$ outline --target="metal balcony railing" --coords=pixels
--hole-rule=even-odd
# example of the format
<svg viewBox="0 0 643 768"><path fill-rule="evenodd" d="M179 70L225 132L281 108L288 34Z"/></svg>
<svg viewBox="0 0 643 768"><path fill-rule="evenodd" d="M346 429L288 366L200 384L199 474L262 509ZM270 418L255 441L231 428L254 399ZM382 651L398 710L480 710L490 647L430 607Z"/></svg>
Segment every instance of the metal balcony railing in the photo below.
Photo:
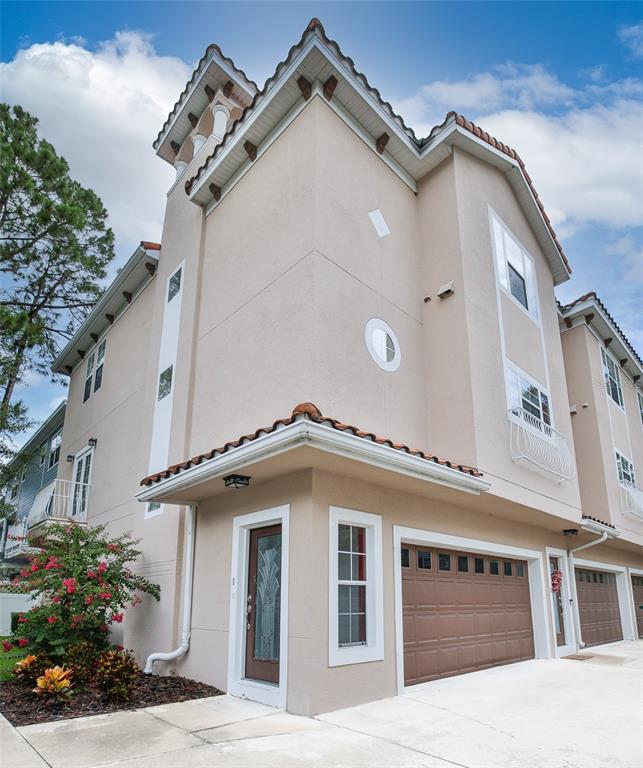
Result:
<svg viewBox="0 0 643 768"><path fill-rule="evenodd" d="M508 411L510 426L510 448L513 461L525 461L555 476L561 480L567 480L573 477L575 472L575 465L565 436L523 408L513 408Z"/></svg>
<svg viewBox="0 0 643 768"><path fill-rule="evenodd" d="M28 518L29 529L46 520L85 522L87 515L87 506L90 488L89 484L60 479L56 479L53 483L40 491L36 497Z"/></svg>
<svg viewBox="0 0 643 768"><path fill-rule="evenodd" d="M6 536L4 548L4 557L7 559L17 556L28 549L28 540L27 542L28 531L27 518L8 526Z"/></svg>
<svg viewBox="0 0 643 768"><path fill-rule="evenodd" d="M623 507L625 511L629 511L638 516L643 518L643 490L632 483L624 481L620 483L620 486L623 498Z"/></svg>

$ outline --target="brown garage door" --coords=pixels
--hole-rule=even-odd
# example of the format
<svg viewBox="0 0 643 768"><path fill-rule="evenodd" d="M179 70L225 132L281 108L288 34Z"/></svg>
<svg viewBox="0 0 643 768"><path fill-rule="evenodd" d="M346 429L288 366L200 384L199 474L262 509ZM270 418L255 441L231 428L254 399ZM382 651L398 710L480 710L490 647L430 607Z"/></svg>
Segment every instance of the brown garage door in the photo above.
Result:
<svg viewBox="0 0 643 768"><path fill-rule="evenodd" d="M632 585L634 601L634 607L636 617L638 636L643 639L643 576L632 576Z"/></svg>
<svg viewBox="0 0 643 768"><path fill-rule="evenodd" d="M533 658L534 650L527 567L526 562L402 544L403 627L404 639L404 677L407 685Z"/></svg>
<svg viewBox="0 0 643 768"><path fill-rule="evenodd" d="M623 640L615 574L586 569L576 568L576 582L582 639L587 646Z"/></svg>

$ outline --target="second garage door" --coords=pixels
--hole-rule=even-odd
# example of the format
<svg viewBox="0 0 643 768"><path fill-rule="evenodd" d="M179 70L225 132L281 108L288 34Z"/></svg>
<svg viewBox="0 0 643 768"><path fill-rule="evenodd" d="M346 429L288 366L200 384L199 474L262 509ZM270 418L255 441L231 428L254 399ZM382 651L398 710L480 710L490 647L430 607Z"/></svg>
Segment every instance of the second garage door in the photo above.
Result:
<svg viewBox="0 0 643 768"><path fill-rule="evenodd" d="M623 639L616 581L616 576L611 573L586 569L576 568L576 584L582 639L587 646L618 641Z"/></svg>
<svg viewBox="0 0 643 768"><path fill-rule="evenodd" d="M462 552L403 545L401 554L403 595L404 677L407 685L533 658L534 650L527 563L511 559L490 557Z"/></svg>
<svg viewBox="0 0 643 768"><path fill-rule="evenodd" d="M631 575L634 604L637 627L637 633L639 638L643 638L643 576Z"/></svg>

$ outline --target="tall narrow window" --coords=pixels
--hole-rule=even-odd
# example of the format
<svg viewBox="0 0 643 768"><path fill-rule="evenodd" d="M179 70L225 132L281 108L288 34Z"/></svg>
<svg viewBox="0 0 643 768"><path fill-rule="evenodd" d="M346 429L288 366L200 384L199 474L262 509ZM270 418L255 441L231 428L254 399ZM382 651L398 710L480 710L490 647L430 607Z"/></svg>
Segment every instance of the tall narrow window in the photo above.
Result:
<svg viewBox="0 0 643 768"><path fill-rule="evenodd" d="M508 270L510 291L514 298L527 309L529 309L527 295L526 285L524 277L515 269L511 263L508 263Z"/></svg>
<svg viewBox="0 0 643 768"><path fill-rule="evenodd" d="M84 391L83 398L83 402L86 402L89 398L91 394L92 390L92 383L95 359L95 355L93 351L88 357L87 361L85 379Z"/></svg>
<svg viewBox="0 0 643 768"><path fill-rule="evenodd" d="M363 527L340 524L338 528L338 641L340 646L366 644L366 531Z"/></svg>
<svg viewBox="0 0 643 768"><path fill-rule="evenodd" d="M168 304L179 292L181 287L182 270L180 267L170 278L168 282L168 291L167 300Z"/></svg>
<svg viewBox="0 0 643 768"><path fill-rule="evenodd" d="M613 359L606 353L604 349L601 349L601 352L605 382L608 394L614 402L622 408L624 403L623 398L619 371L617 366Z"/></svg>
<svg viewBox="0 0 643 768"><path fill-rule="evenodd" d="M96 369L94 379L94 392L101 388L103 375L106 341L104 338L99 344L96 357Z"/></svg>
<svg viewBox="0 0 643 768"><path fill-rule="evenodd" d="M641 424L643 427L643 393L639 390L637 390L637 395Z"/></svg>
<svg viewBox="0 0 643 768"><path fill-rule="evenodd" d="M40 444L39 455L39 466L43 466L45 463L47 455L47 440Z"/></svg>
<svg viewBox="0 0 643 768"><path fill-rule="evenodd" d="M159 375L158 398L158 402L170 394L172 386L173 366L169 366Z"/></svg>
<svg viewBox="0 0 643 768"><path fill-rule="evenodd" d="M383 657L383 584L381 566L381 518L377 515L330 507L331 585L329 604L329 645L329 662L331 666L374 660Z"/></svg>
<svg viewBox="0 0 643 768"><path fill-rule="evenodd" d="M62 427L50 438L49 445L48 469L51 469L59 463L60 453L60 448L62 440Z"/></svg>
<svg viewBox="0 0 643 768"><path fill-rule="evenodd" d="M537 296L536 274L532 257L497 216L493 213L491 217L492 239L498 281L503 291L508 294L519 304L537 321L539 314Z"/></svg>

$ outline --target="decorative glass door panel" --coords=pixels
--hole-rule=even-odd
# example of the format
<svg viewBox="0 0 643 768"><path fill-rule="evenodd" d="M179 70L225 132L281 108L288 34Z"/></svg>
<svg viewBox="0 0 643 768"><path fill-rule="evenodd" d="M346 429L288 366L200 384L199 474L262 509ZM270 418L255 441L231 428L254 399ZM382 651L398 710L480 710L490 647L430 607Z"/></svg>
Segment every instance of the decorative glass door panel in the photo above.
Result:
<svg viewBox="0 0 643 768"><path fill-rule="evenodd" d="M246 627L246 660L245 677L272 683L279 683L281 573L282 539L281 525L250 530L250 540L248 586L246 601L247 622Z"/></svg>
<svg viewBox="0 0 643 768"><path fill-rule="evenodd" d="M559 567L559 559L556 557L549 557L552 599L554 611L554 616L556 639L556 643L559 647L565 645L564 612L562 598L562 574Z"/></svg>
<svg viewBox="0 0 643 768"><path fill-rule="evenodd" d="M72 509L72 517L85 520L92 456L92 451L90 450L76 457L74 467L74 477Z"/></svg>

